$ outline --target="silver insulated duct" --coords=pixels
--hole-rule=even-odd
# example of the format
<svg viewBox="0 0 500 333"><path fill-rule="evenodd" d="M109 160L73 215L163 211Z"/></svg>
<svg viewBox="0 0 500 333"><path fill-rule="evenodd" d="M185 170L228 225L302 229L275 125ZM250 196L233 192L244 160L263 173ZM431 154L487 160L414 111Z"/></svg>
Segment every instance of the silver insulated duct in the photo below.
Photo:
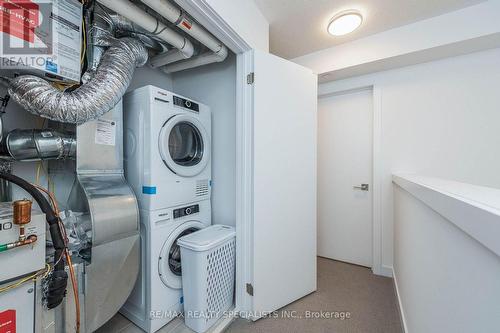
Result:
<svg viewBox="0 0 500 333"><path fill-rule="evenodd" d="M51 130L35 129L17 129L12 131L6 136L5 141L6 150L13 159L19 161L30 161L54 159L68 159L76 157L76 139L74 135L59 132Z"/></svg>
<svg viewBox="0 0 500 333"><path fill-rule="evenodd" d="M4 82L8 82L8 91L12 98L30 113L53 120L65 123L81 124L98 118L113 108L123 96L131 81L135 68L144 65L148 58L147 48L138 40L133 38L126 37L119 39L110 39L110 46L103 55L96 72L89 81L73 91L61 91L45 80L36 76L24 75L10 80L3 77Z"/></svg>

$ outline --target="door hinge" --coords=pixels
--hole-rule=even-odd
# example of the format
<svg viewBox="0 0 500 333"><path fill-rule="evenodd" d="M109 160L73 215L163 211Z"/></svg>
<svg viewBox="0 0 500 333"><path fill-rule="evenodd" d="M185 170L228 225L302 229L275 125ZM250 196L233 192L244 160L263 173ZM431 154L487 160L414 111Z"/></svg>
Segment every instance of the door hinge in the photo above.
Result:
<svg viewBox="0 0 500 333"><path fill-rule="evenodd" d="M254 296L254 292L253 285L249 283L247 283L246 286L246 291L250 296Z"/></svg>
<svg viewBox="0 0 500 333"><path fill-rule="evenodd" d="M247 77L247 84L253 84L255 79L255 75L254 72L252 72L248 74Z"/></svg>

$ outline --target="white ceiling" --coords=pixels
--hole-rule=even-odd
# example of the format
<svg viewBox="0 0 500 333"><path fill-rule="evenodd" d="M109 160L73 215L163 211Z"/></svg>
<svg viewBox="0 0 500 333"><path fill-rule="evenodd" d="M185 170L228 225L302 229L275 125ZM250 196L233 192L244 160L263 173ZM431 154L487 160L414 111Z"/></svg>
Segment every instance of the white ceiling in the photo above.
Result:
<svg viewBox="0 0 500 333"><path fill-rule="evenodd" d="M270 24L270 49L272 53L289 59L327 48L372 34L449 12L483 2L485 0L255 0L260 9ZM361 27L351 34L341 37L330 36L326 31L327 26L332 16L345 9L357 9L364 15L364 21Z"/></svg>

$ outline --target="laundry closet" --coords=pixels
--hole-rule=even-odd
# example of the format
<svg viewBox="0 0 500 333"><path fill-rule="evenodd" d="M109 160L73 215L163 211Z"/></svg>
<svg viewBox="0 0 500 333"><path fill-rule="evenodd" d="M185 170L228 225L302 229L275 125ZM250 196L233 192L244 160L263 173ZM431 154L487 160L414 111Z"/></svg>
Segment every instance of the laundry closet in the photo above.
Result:
<svg viewBox="0 0 500 333"><path fill-rule="evenodd" d="M177 240L213 225L230 226L235 234L234 275L230 288L234 287L234 296L230 304L211 326L210 332L223 331L236 314L253 321L316 290L316 76L310 70L264 52L254 50L219 17L194 1L157 1L97 0L94 7L104 23L92 32L96 34L108 24L127 29L127 36L114 37L138 39L149 48L149 61L136 67L125 93L108 112L76 122L68 123L31 114L13 98L2 117L4 134L16 129L35 129L68 134L75 151L64 158L45 158L39 154L28 159L11 159L11 173L48 189L55 196L70 238L83 229L83 236L74 237L72 264L79 284L76 292L68 282L66 297L55 311L43 308L40 292L34 300L36 308L33 321L53 324L49 330L37 328L34 332L76 332L76 321L82 333L96 331L119 312L145 331L154 332L180 317L186 291L182 290L182 264ZM185 43L174 38L167 42L160 38L170 29L192 43L195 49L189 59L183 51ZM217 54L212 44L196 40L202 30L224 45L226 55ZM103 57L114 43L86 45L94 50L86 57ZM182 10L182 17L174 23L168 23L168 4ZM25 198L27 193L13 185L10 200ZM188 32L194 25L197 29L193 36ZM75 313L75 303L79 301L80 311ZM148 118L153 127L143 126Z"/></svg>

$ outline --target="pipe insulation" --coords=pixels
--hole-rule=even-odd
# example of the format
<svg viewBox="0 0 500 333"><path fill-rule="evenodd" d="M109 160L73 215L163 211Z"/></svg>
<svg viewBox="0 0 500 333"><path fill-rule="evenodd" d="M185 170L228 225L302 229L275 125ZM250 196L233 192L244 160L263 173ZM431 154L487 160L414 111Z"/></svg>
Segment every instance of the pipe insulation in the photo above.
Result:
<svg viewBox="0 0 500 333"><path fill-rule="evenodd" d="M0 178L0 200L1 202L5 202L12 201L12 188L10 182L4 179L5 178ZM0 160L0 173L5 173L10 174L12 171L12 163L13 162L9 161Z"/></svg>
<svg viewBox="0 0 500 333"><path fill-rule="evenodd" d="M98 0L98 2L146 30L148 33L156 36L171 45L175 48L179 49L185 58L190 58L194 53L194 46L188 39L171 29L154 17L150 15L137 6L127 0Z"/></svg>
<svg viewBox="0 0 500 333"><path fill-rule="evenodd" d="M5 139L5 147L9 155L14 159L18 161L32 161L54 159L70 159L76 157L76 149L77 145L75 136L68 134L46 129L17 129L10 132Z"/></svg>
<svg viewBox="0 0 500 333"><path fill-rule="evenodd" d="M49 226L49 231L54 249L55 249L53 261L53 271L48 278L48 284L46 294L47 307L50 309L57 307L63 300L66 294L67 282L68 277L64 268L65 264L62 258L66 247L65 240L61 231L60 224L62 223L49 202L40 190L25 180L9 173L0 172L0 178L17 185L29 193L38 204L43 213L45 213L46 220Z"/></svg>
<svg viewBox="0 0 500 333"><path fill-rule="evenodd" d="M30 113L59 122L79 124L98 118L110 110L119 102L129 85L136 67L144 66L148 58L147 50L141 42L133 38L126 37L120 39L110 40L110 46L103 55L95 74L89 81L73 91L61 91L42 78L30 75L25 75L10 79L2 78L3 84L7 83L9 93L13 99Z"/></svg>
<svg viewBox="0 0 500 333"><path fill-rule="evenodd" d="M182 66L188 68L189 68L207 64L210 58L210 62L222 62L228 56L228 51L224 44L212 35L203 27L196 22L183 11L166 0L140 0L145 4L160 14L166 19L174 24L180 29L201 43L213 52L213 56L209 58L202 55L198 57L203 57L203 61L197 61L183 60L183 62L187 62L190 67ZM156 67L166 65L175 61L179 60L179 56L174 54L163 55L161 54L151 59L151 66Z"/></svg>

